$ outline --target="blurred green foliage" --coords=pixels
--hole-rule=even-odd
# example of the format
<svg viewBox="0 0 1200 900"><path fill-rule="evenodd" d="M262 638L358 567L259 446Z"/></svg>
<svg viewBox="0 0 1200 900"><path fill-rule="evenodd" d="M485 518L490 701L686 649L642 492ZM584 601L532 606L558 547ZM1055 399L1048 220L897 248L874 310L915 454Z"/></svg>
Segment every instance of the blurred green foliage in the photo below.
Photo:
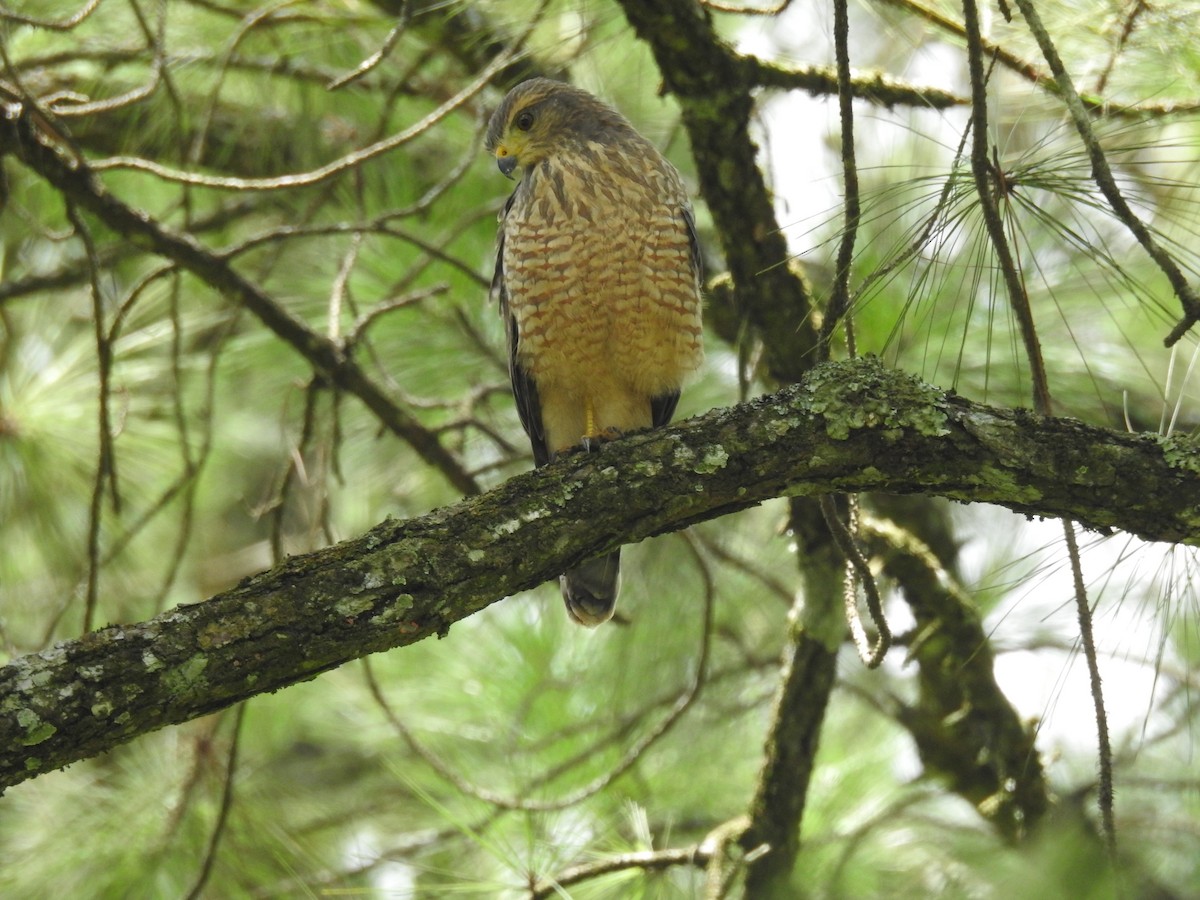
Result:
<svg viewBox="0 0 1200 900"><path fill-rule="evenodd" d="M210 861L204 897L519 896L574 864L639 850L691 845L745 809L758 772L798 571L781 504L771 504L627 551L621 622L590 633L569 624L553 586L491 606L438 640L356 664L232 711L167 730L11 790L0 803L0 895L15 897L186 897ZM487 486L531 464L508 393L501 326L488 300L496 213L509 187L480 151L480 127L502 90L488 87L412 141L315 184L217 189L111 162L140 157L180 171L253 180L307 172L413 125L475 78L471 53L520 34L541 3L109 2L64 31L32 26L13 16L63 20L62 3L14 2L0 16L7 82L42 99L115 196L234 260L237 268L320 335L355 338L355 359ZM0 225L0 637L8 659L80 633L90 579L96 583L95 625L142 620L178 603L198 602L276 560L457 499L454 488L354 400L322 385L299 354L222 295L86 217L100 265L93 269L54 189L6 158L7 199ZM958 537L953 569L980 611L1000 662L998 677L1022 715L1040 720L1038 743L1059 809L1026 846L1007 846L968 803L925 774L893 704L915 701L915 674L899 652L870 674L848 652L826 722L803 829L796 897L1115 896L1093 828L1094 740L1062 553L1053 534L1003 513L936 505L932 514ZM1104 206L1053 97L1001 67L995 75L995 155L1012 188L1003 199L1028 282L1059 413L1140 430L1194 434L1200 419L1192 337L1171 355L1160 343L1179 311L1166 283ZM855 270L858 347L938 384L990 402L1028 405L1029 380L958 147L967 112L859 106L864 211ZM1190 550L1144 547L1119 535L1089 542L1085 558L1113 705L1120 851L1144 883L1183 897L1200 885L1200 785L1195 777L1197 568ZM1048 4L1047 18L1084 83L1114 59L1106 97L1119 104L1197 101L1196 2L1149 5L1125 44L1117 45L1126 3ZM673 101L657 97L658 73L613 3L558 1L547 6L530 36L528 66L563 72L614 102L693 179ZM762 96L763 158L779 186L780 220L819 292L827 289L840 220L832 100L780 93ZM1132 199L1194 277L1197 273L1197 120L1154 112L1097 123ZM963 91L965 65L960 43L897 2L853 9L861 64ZM780 18L718 17L728 39L784 64L828 61L828 9L799 3ZM756 391L753 345L729 346L711 335L707 369L681 400L680 418ZM700 897L703 871L676 866L612 873L562 890L580 897ZM697 701L619 777L575 804L555 804L601 778L664 720L692 682L705 640L712 651ZM100 472L98 331L113 360L107 399L114 465ZM380 64L336 91L327 86L382 47L402 5L414 16ZM994 23L993 41L1033 60L1033 45L1017 24ZM716 242L701 208L702 236L717 276ZM907 609L892 595L893 630L904 633Z"/></svg>

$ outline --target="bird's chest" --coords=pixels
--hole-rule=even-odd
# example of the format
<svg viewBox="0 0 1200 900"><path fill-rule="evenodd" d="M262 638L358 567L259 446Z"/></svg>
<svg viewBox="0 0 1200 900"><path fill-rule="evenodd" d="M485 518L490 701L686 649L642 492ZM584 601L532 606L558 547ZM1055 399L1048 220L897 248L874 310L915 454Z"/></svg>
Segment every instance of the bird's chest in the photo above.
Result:
<svg viewBox="0 0 1200 900"><path fill-rule="evenodd" d="M640 319L651 312L654 250L681 228L661 196L655 196L653 186L624 177L602 176L586 170L563 167L536 171L514 203L505 221L504 265L510 308L517 322L520 356L534 370L568 357L579 363L611 354L614 345L628 343L630 332L638 330Z"/></svg>
<svg viewBox="0 0 1200 900"><path fill-rule="evenodd" d="M620 274L638 268L646 246L663 230L672 227L671 217L661 196L655 196L651 186L623 175L604 177L583 166L541 167L529 176L505 222L506 270L517 279L544 280L557 286L585 280L590 290L609 288Z"/></svg>

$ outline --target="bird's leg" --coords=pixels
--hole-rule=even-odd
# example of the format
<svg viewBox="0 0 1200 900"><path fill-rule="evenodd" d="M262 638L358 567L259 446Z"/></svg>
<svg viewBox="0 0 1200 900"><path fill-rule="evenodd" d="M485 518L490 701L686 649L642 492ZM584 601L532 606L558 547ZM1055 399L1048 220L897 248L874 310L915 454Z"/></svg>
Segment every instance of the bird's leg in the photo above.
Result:
<svg viewBox="0 0 1200 900"><path fill-rule="evenodd" d="M594 404L590 396L586 396L584 401L585 405L585 425L583 439L585 446L589 444L593 439L599 438L599 434L596 427Z"/></svg>
<svg viewBox="0 0 1200 900"><path fill-rule="evenodd" d="M601 442L615 440L623 435L619 429L611 427L600 429L597 424L595 406L590 396L584 398L584 432L580 445L586 450L590 451L596 448Z"/></svg>

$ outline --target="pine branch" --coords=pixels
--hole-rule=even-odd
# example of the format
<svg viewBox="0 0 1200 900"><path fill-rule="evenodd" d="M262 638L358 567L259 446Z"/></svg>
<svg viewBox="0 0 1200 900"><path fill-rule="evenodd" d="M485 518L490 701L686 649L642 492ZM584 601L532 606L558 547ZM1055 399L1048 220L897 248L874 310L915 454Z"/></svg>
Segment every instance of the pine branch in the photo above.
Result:
<svg viewBox="0 0 1200 900"><path fill-rule="evenodd" d="M418 455L464 493L475 493L479 486L454 455L441 446L436 436L393 400L360 367L341 344L313 330L232 266L229 260L205 248L189 234L177 232L110 193L77 152L32 110L19 103L8 104L0 123L0 157L11 154L55 188L67 201L85 209L129 242L164 257L246 308L274 333L307 360L314 370L340 389L359 398L389 431L408 443Z"/></svg>
<svg viewBox="0 0 1200 900"><path fill-rule="evenodd" d="M444 633L451 624L502 598L536 586L582 560L632 542L756 505L772 497L851 491L919 492L998 504L1033 515L1068 516L1092 528L1119 527L1147 539L1200 545L1200 452L1172 443L970 402L867 360L819 367L804 383L763 398L624 439L509 480L492 491L411 520L385 522L356 539L291 560L201 604L177 608L142 624L113 626L15 660L0 671L0 788L98 754L130 739L314 677L351 660Z"/></svg>
<svg viewBox="0 0 1200 900"><path fill-rule="evenodd" d="M847 82L854 97L888 108L899 106L915 106L920 108L943 109L966 105L969 101L959 94L932 86L912 84L883 72L857 72ZM787 66L750 56L741 56L738 62L749 81L763 87L805 91L814 96L836 95L838 91L838 75L835 67L818 65L804 66Z"/></svg>

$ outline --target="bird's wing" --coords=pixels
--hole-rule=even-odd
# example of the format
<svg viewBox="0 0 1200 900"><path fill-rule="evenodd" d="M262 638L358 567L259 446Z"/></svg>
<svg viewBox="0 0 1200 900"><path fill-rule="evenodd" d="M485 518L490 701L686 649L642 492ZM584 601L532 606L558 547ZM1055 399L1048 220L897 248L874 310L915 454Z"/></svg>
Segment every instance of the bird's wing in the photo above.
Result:
<svg viewBox="0 0 1200 900"><path fill-rule="evenodd" d="M703 262L692 210L686 205L681 208L681 215L687 230L690 252L690 261L698 292L703 282ZM677 390L651 398L652 426L656 427L668 424L673 416L681 393Z"/></svg>
<svg viewBox="0 0 1200 900"><path fill-rule="evenodd" d="M505 327L510 379L520 421L530 440L536 466L545 465L550 459L543 426L539 398L536 385L525 369L520 365L517 355L518 332L516 319L510 312L508 294L503 262L504 246L504 221L514 202L515 192L509 198L500 214L495 266L490 295L498 302L500 314Z"/></svg>

